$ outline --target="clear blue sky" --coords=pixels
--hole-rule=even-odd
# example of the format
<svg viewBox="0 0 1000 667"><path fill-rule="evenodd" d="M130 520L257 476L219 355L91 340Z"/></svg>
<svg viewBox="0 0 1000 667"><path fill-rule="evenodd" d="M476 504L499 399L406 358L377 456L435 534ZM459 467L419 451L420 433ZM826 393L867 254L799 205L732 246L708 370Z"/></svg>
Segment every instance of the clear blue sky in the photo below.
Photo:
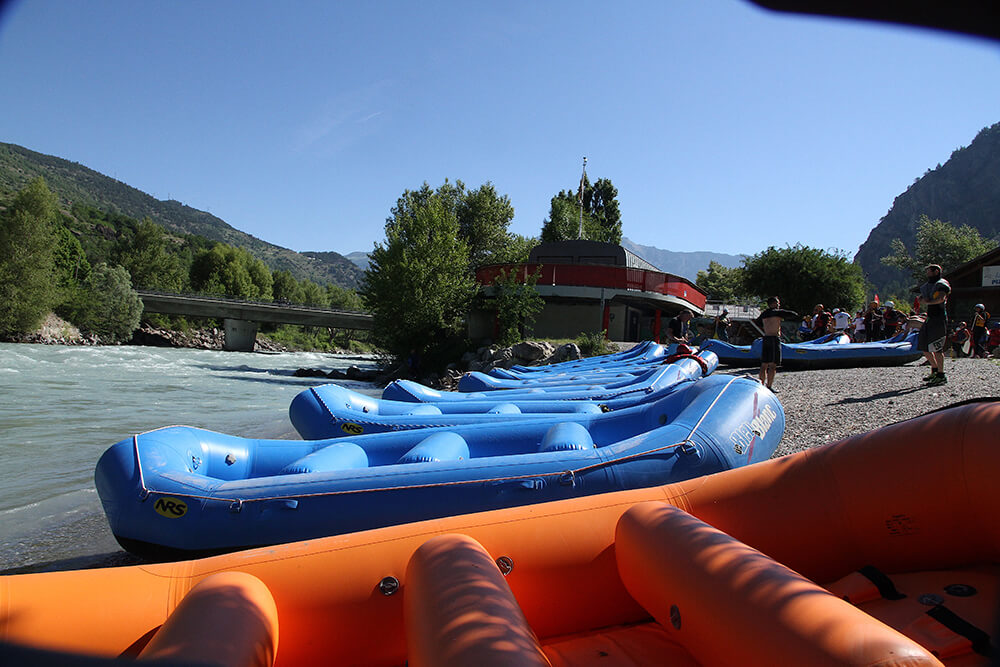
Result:
<svg viewBox="0 0 1000 667"><path fill-rule="evenodd" d="M626 237L670 250L747 253L795 242L854 253L899 193L1000 117L1000 45L927 30L832 19L773 14L736 0L620 2L146 2L130 0L30 0L9 5L0 25L0 140L77 161L163 199L172 198L212 213L259 238L298 250L368 251L382 237L385 218L402 190L459 179L474 187L491 180L515 205L514 232L537 235L554 192L577 184L584 154L591 178L609 177L618 188Z"/></svg>

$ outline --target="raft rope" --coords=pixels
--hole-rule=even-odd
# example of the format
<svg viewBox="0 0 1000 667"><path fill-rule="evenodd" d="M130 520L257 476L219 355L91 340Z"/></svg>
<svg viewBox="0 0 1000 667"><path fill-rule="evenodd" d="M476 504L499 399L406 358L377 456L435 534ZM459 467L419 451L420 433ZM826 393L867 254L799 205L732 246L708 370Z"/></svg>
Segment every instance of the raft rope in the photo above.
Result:
<svg viewBox="0 0 1000 667"><path fill-rule="evenodd" d="M133 435L133 448L136 466L139 472L140 500L145 501L150 494L209 501L230 503L230 511L239 512L244 503L261 502L364 493L385 492L444 487L472 484L484 484L538 478L558 477L561 484L574 485L578 474L691 444L693 436L727 390L740 376L733 376L722 389L684 439L678 442L569 470L546 472L528 475L519 475L481 479L444 481L425 484L338 490L240 499L180 492L167 492L148 488L144 481L138 445L138 435Z"/></svg>

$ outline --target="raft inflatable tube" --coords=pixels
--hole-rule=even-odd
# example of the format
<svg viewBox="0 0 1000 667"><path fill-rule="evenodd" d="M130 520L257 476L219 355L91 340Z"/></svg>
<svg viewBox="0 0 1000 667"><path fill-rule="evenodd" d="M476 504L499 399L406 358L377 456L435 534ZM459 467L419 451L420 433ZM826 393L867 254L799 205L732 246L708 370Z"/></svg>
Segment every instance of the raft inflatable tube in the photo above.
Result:
<svg viewBox="0 0 1000 667"><path fill-rule="evenodd" d="M551 419L405 431L317 441L251 440L188 427L172 427L141 434L113 445L99 458L94 481L113 534L125 548L138 554L169 557L244 548L319 537L420 520L667 483L768 459L784 433L784 411L772 393L753 380L719 375L688 383L659 401L609 413L557 415Z"/></svg>
<svg viewBox="0 0 1000 667"><path fill-rule="evenodd" d="M1000 471L1000 404L992 402L955 407L782 458L674 484L441 519L179 563L0 577L0 639L19 646L116 658L142 655L179 621L212 608L218 597L202 596L203 589L228 591L226 613L208 613L189 628L188 652L219 645L223 639L235 650L257 649L258 664L431 665L866 665L894 666L989 665L996 643L1000 578L1000 500L994 483ZM254 622L219 631L218 624L249 611Z"/></svg>
<svg viewBox="0 0 1000 667"><path fill-rule="evenodd" d="M790 344L782 343L782 367L793 369L835 368L902 365L920 358L923 354L916 350L917 331L906 334L901 333L887 340L867 343L851 343L845 334L833 334L821 340ZM707 341L700 349L714 352L722 364L745 367L759 365L762 339L758 338L749 346L736 346L716 340Z"/></svg>
<svg viewBox="0 0 1000 667"><path fill-rule="evenodd" d="M902 365L919 359L924 355L916 347L918 332L912 331L907 334L900 334L884 341L865 343L848 343L837 345L782 345L782 366L791 369L845 368L849 367L890 366Z"/></svg>
<svg viewBox="0 0 1000 667"><path fill-rule="evenodd" d="M670 366L689 360L700 366L704 375L709 375L718 367L719 359L713 352L700 352L696 355L674 355L665 359L670 361L659 366L652 374L645 378L637 378L635 382L612 388L602 386L582 384L563 387L508 389L501 392L449 392L436 390L411 380L395 380L383 389L382 398L388 400L437 404L442 402L496 400L501 396L503 401L542 400L580 400L603 401L624 397L631 394L652 393L673 382L677 374Z"/></svg>
<svg viewBox="0 0 1000 667"><path fill-rule="evenodd" d="M458 383L457 389L461 392L479 392L503 390L540 388L544 390L557 390L563 388L582 385L600 386L606 389L621 387L649 378L659 368L646 365L644 366L616 366L603 370L573 373L541 374L524 379L520 378L514 379L501 378L476 371L470 371L463 374Z"/></svg>
<svg viewBox="0 0 1000 667"><path fill-rule="evenodd" d="M716 367L692 358L679 359L660 374L655 391L630 393L623 397L604 401L556 400L517 400L504 391L492 393L479 400L416 403L372 398L335 384L322 385L303 391L294 398L289 408L289 419L303 439L322 439L421 428L488 423L495 424L527 419L549 418L553 415L569 413L584 413L599 414L658 400L674 390L677 384L702 377L706 369Z"/></svg>
<svg viewBox="0 0 1000 667"><path fill-rule="evenodd" d="M554 372L571 372L575 370L592 369L610 365L640 361L653 361L669 354L669 347L657 344L651 341L644 341L637 344L630 349L622 352L537 366L514 365L509 369L494 369L502 374L496 377L503 377L502 373L510 373L520 375Z"/></svg>

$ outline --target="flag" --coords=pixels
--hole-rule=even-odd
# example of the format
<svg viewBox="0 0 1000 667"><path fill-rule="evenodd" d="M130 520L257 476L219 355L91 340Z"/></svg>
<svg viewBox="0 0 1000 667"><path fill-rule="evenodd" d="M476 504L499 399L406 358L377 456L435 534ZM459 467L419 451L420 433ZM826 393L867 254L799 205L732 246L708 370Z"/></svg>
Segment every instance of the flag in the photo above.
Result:
<svg viewBox="0 0 1000 667"><path fill-rule="evenodd" d="M914 299L913 306L913 313L916 314L920 313L920 302L919 297L915 297Z"/></svg>
<svg viewBox="0 0 1000 667"><path fill-rule="evenodd" d="M584 194L584 186L586 175L585 177L585 170L581 176L578 193L578 202L581 206L583 204Z"/></svg>
<svg viewBox="0 0 1000 667"><path fill-rule="evenodd" d="M879 302L879 296L876 292L873 299L876 304L880 303Z"/></svg>

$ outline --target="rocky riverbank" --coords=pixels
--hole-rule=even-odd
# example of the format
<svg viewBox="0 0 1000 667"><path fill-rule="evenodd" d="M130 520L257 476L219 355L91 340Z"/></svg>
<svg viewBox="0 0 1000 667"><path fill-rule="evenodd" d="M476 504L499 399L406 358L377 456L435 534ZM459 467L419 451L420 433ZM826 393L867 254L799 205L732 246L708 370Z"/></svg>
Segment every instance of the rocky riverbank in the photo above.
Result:
<svg viewBox="0 0 1000 667"><path fill-rule="evenodd" d="M786 426L784 438L774 456L780 456L842 439L914 417L969 399L1000 397L1000 364L993 360L963 358L946 360L947 384L928 388L921 379L928 374L928 368L917 361L900 367L838 369L786 372L779 370L774 385L785 412ZM755 377L755 371L731 371L721 368L719 372L746 373Z"/></svg>

